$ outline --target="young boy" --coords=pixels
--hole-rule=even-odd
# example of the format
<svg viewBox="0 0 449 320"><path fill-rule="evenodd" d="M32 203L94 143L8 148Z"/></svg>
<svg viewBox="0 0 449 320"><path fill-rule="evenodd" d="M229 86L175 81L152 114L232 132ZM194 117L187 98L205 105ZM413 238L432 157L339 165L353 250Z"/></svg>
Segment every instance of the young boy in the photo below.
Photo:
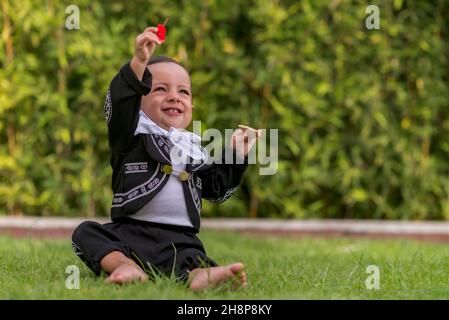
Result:
<svg viewBox="0 0 449 320"><path fill-rule="evenodd" d="M158 28L150 27L136 37L134 58L124 65L112 81L106 97L105 110L113 171L112 182L114 197L111 212L113 222L102 225L92 221L85 221L77 227L72 236L74 250L86 265L98 275L103 271L109 274L107 282L122 284L136 280L145 281L149 278L145 271L147 267L169 275L174 271L178 279L185 280L194 292L212 287L229 280L236 280L242 287L246 286L246 276L242 262L220 267L207 256L201 242L196 236L200 227L201 198L221 203L234 193L247 166L247 154L261 132L251 136L249 131L238 129L232 138L230 147L234 156L244 160L242 164L216 164L210 162L206 151L194 141L200 138L183 130L191 123L193 110L190 78L188 72L174 60L164 57L151 57L160 41L156 34ZM187 141L187 148L179 147L184 155L184 162L173 161L171 150L180 140L174 139L175 135Z"/></svg>

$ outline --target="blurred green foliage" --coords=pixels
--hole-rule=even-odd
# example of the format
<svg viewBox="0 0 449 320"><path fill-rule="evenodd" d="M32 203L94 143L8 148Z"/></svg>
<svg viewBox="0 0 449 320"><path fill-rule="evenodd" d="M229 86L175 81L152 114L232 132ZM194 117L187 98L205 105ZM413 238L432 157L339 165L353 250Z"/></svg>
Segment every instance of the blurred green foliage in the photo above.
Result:
<svg viewBox="0 0 449 320"><path fill-rule="evenodd" d="M380 30L367 30L365 26L367 1L319 0L290 1L262 0L236 1L205 0L199 1L110 1L2 0L0 8L0 213L5 214L56 215L81 216L108 215L112 194L110 186L111 174L103 109L105 93L111 79L123 64L132 57L135 36L149 25L155 25L170 17L166 42L156 53L175 57L191 71L196 109L193 119L203 121L203 128L236 128L240 122L255 128L279 128L279 166L276 175L260 176L258 164L248 169L239 192L221 205L204 202L204 216L232 216L310 218L449 219L449 20L449 1L377 1L380 11ZM65 29L66 7L74 3L80 8L80 30Z"/></svg>

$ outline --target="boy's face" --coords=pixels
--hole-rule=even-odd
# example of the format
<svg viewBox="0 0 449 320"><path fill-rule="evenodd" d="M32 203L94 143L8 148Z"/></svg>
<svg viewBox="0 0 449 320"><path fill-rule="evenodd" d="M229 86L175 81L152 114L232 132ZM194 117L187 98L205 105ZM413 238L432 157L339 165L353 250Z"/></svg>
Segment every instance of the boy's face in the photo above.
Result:
<svg viewBox="0 0 449 320"><path fill-rule="evenodd" d="M152 87L150 93L142 97L141 109L148 117L162 128L168 131L172 127L179 129L186 129L192 120L192 99L190 78L186 70L177 64L169 62L162 62L147 66L152 75Z"/></svg>

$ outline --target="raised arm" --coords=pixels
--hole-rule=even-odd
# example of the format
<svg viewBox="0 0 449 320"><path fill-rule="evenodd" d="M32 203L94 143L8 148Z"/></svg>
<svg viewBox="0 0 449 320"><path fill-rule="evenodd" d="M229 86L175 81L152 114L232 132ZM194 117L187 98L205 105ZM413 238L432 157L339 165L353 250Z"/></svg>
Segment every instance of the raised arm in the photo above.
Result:
<svg viewBox="0 0 449 320"><path fill-rule="evenodd" d="M124 152L128 147L133 138L135 129L138 123L141 100L142 96L150 93L152 79L151 75L146 66L157 45L161 43L155 33L158 28L150 27L136 37L135 44L135 52L131 61L122 66L119 73L113 79L108 90L104 107L106 121L108 125L109 143L112 153Z"/></svg>

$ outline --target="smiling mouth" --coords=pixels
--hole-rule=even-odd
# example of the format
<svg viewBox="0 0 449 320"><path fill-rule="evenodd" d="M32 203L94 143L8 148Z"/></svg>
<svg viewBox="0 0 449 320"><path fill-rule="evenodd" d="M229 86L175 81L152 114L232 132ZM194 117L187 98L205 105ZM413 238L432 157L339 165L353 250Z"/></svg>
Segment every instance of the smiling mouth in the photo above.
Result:
<svg viewBox="0 0 449 320"><path fill-rule="evenodd" d="M177 116L182 114L181 110L180 110L176 108L168 108L163 110L162 111L166 114L172 116Z"/></svg>

